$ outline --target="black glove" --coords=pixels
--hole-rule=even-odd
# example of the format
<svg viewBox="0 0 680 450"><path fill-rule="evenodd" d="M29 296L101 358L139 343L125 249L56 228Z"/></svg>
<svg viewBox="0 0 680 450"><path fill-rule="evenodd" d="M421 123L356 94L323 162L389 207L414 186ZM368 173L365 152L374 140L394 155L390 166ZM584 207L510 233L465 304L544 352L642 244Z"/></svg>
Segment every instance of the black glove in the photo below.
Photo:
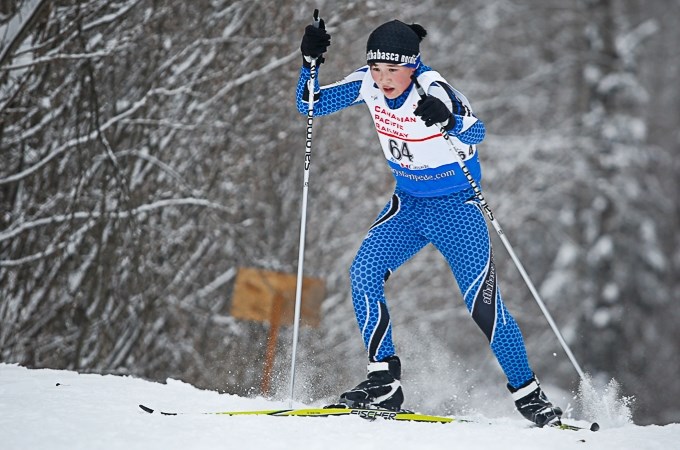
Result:
<svg viewBox="0 0 680 450"><path fill-rule="evenodd" d="M320 63L324 60L321 55L327 51L331 38L325 29L325 24L323 19L320 19L318 28L313 25L308 25L305 29L300 48L305 61L309 64L311 62L311 58L317 58L317 62Z"/></svg>
<svg viewBox="0 0 680 450"><path fill-rule="evenodd" d="M450 110L448 108L440 99L434 96L429 95L420 100L417 107L414 111L414 114L421 117L427 127L429 127L437 123L443 124L447 132L455 126L455 121Z"/></svg>

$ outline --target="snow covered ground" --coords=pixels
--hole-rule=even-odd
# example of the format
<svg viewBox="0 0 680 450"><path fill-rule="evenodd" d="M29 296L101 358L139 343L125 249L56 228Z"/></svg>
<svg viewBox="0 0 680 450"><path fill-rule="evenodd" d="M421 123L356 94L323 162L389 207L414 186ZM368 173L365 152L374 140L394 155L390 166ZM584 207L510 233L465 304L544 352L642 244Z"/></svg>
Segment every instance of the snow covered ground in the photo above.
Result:
<svg viewBox="0 0 680 450"><path fill-rule="evenodd" d="M505 450L550 449L632 449L639 450L680 448L680 424L641 427L628 423L604 427L599 432L581 431L577 432L530 428L520 416L469 423L436 424L381 421L371 422L355 417L311 418L253 416L239 417L192 414L180 416L149 415L138 408L140 403L163 410L189 412L286 408L289 404L260 398L254 399L201 390L180 381L168 380L166 385L129 377L107 376L46 369L30 370L16 365L0 364L0 448L4 450L25 449L212 449L391 449L501 449Z"/></svg>

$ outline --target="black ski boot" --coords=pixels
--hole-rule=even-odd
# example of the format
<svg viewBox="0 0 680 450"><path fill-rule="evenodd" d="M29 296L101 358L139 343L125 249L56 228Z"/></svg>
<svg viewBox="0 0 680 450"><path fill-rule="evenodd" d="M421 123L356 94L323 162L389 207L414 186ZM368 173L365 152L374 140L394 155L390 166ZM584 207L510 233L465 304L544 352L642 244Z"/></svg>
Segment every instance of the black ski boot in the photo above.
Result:
<svg viewBox="0 0 680 450"><path fill-rule="evenodd" d="M560 418L562 414L562 410L558 407L553 406L541 388L537 379L535 376L522 386L516 389L508 384L508 387L511 393L517 409L525 418L534 423L539 427L547 425L556 425L561 423Z"/></svg>
<svg viewBox="0 0 680 450"><path fill-rule="evenodd" d="M367 379L352 389L342 394L340 397L339 403L351 408L381 408L395 411L399 411L404 400L403 392L400 381L401 375L401 365L398 356L391 356L380 362L372 362L368 364L368 374Z"/></svg>

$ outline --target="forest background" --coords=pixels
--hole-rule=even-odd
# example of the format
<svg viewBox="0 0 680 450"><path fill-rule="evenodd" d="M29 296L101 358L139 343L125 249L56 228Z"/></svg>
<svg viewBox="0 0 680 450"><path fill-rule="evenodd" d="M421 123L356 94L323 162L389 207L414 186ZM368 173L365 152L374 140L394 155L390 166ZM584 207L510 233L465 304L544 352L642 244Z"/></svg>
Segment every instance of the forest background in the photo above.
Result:
<svg viewBox="0 0 680 450"><path fill-rule="evenodd" d="M241 266L296 273L306 120L296 112L294 97L300 62L299 41L315 7L320 9L333 40L319 76L322 85L337 81L364 63L365 40L372 29L391 18L422 24L429 32L422 44L423 61L440 72L470 99L476 115L487 125L487 138L480 148L486 197L582 366L598 381L615 378L635 401L635 421L642 424L680 421L679 345L680 341L680 248L679 151L680 5L677 1L607 0L331 1L269 0L5 0L0 3L0 361L86 372L128 374L155 380L180 379L200 387L245 395L259 393L268 324L239 320L229 315L235 278ZM302 328L299 351L299 400L310 402L333 397L362 379L366 361L351 304L348 269L364 234L390 196L394 186L364 106L315 121L307 231L306 274L325 280L321 328ZM503 375L466 310L444 259L429 246L393 275L386 287L397 345L404 364L408 407L459 414L476 407L480 396L511 410ZM499 240L493 236L503 297L523 329L533 367L545 383L575 390L577 376ZM279 341L274 396L287 396L291 327L284 327Z"/></svg>

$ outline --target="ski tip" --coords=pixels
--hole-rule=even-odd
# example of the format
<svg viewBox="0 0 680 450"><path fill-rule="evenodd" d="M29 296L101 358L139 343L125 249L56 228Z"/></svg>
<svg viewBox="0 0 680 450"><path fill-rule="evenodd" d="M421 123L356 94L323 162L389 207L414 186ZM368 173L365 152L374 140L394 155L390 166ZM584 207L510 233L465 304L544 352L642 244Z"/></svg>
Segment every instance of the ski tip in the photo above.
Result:
<svg viewBox="0 0 680 450"><path fill-rule="evenodd" d="M155 411L154 410L144 405L140 404L139 403L139 407L144 411L150 414L151 414Z"/></svg>
<svg viewBox="0 0 680 450"><path fill-rule="evenodd" d="M592 431L594 432L599 430L600 429L600 425L596 422L593 422L590 427L590 431Z"/></svg>

